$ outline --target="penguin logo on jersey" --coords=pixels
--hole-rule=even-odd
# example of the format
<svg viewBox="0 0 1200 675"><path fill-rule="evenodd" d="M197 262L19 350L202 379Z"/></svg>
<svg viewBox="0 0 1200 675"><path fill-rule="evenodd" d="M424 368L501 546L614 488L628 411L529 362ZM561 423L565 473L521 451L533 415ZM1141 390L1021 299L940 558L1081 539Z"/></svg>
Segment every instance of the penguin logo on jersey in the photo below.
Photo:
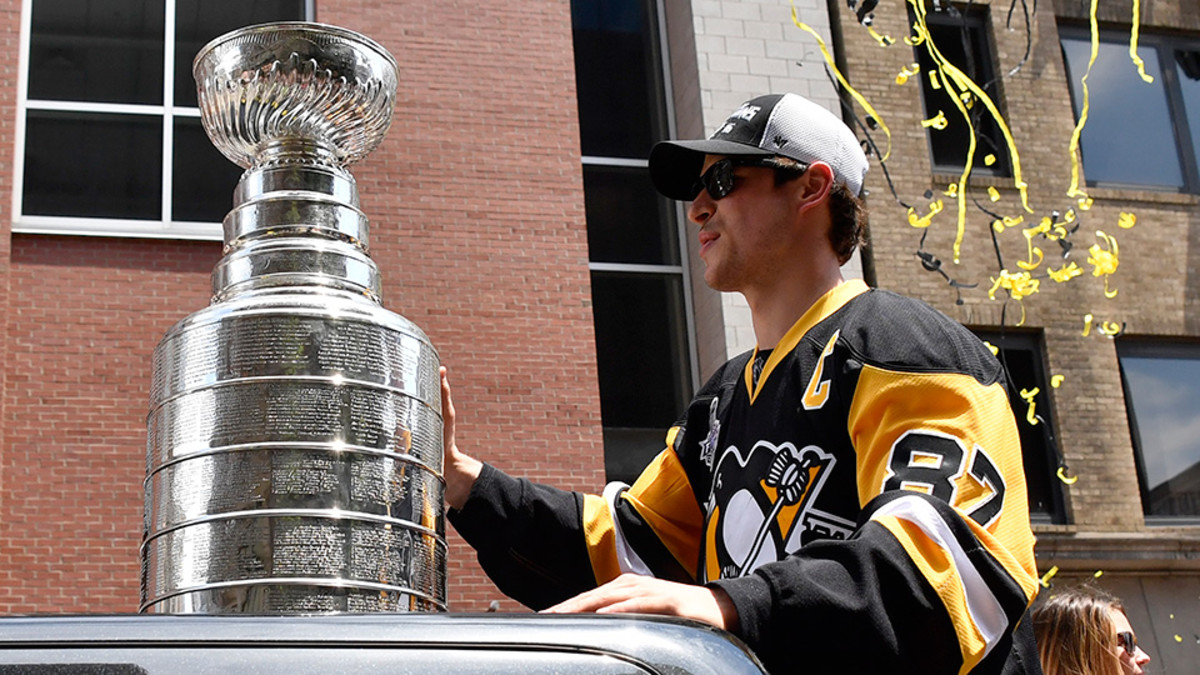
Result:
<svg viewBox="0 0 1200 675"><path fill-rule="evenodd" d="M806 531L811 528L809 512L835 462L833 455L812 444L798 450L790 442L778 446L760 440L744 459L737 447L730 446L722 455L713 474L714 478L708 501L704 568L708 579L736 577L750 573L761 564L778 560L806 543Z"/></svg>

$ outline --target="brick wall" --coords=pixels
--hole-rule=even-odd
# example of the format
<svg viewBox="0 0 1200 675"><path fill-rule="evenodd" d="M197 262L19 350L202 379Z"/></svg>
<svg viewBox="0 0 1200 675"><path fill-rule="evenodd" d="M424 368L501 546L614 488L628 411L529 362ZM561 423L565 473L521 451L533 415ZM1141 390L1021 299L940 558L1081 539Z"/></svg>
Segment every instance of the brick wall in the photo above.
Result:
<svg viewBox="0 0 1200 675"><path fill-rule="evenodd" d="M600 489L604 475L568 3L546 1L490 6L461 2L331 2L317 2L317 20L361 31L388 47L400 64L401 89L391 130L381 147L354 170L371 227L372 256L382 269L385 304L427 331L454 378L461 447L507 470L566 487ZM0 447L0 613L32 611L131 611L136 610L150 352L171 323L207 305L210 270L220 254L219 244L24 235L0 237L0 274L5 274L4 389ZM481 610L501 595L482 576L469 549L451 532L449 601L455 611ZM0 4L0 41L10 73L0 91L0 140L12 148L20 2ZM0 186L11 186L11 163L3 159ZM5 232L11 220L7 199L0 199Z"/></svg>
<svg viewBox="0 0 1200 675"><path fill-rule="evenodd" d="M3 510L0 517L0 613L43 612L137 611L145 447L145 421L148 405L152 350L168 327L194 309L205 307L209 297L208 274L221 253L219 244L21 235L13 237L6 329Z"/></svg>

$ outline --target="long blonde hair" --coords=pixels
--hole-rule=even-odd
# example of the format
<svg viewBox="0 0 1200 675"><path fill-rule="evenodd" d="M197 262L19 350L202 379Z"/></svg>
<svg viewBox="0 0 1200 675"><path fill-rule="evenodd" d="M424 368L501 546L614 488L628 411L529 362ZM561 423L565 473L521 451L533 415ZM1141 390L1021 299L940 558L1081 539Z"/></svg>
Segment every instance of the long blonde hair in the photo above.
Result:
<svg viewBox="0 0 1200 675"><path fill-rule="evenodd" d="M1112 649L1117 644L1116 628L1111 618L1111 610L1124 611L1124 607L1118 599L1099 589L1081 587L1053 594L1033 610L1032 618L1039 656L1045 675L1121 675L1122 670L1119 656Z"/></svg>

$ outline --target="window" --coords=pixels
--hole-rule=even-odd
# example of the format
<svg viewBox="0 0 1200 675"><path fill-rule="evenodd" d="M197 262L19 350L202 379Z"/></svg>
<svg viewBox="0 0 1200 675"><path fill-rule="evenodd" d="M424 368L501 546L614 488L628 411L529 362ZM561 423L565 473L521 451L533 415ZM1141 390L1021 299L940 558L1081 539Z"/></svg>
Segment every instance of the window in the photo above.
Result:
<svg viewBox="0 0 1200 675"><path fill-rule="evenodd" d="M571 0L590 262L606 467L609 480L631 481L664 446L666 430L687 404L693 388L687 288L675 205L657 194L650 182L646 159L653 143L666 137L668 130L656 0Z"/></svg>
<svg viewBox="0 0 1200 675"><path fill-rule="evenodd" d="M974 330L977 335L999 349L998 357L1005 368L1009 385L1009 395L1020 436L1031 518L1034 522L1065 523L1066 517L1063 495L1056 475L1059 461L1059 449L1055 448L1054 427L1049 394L1050 387L1045 372L1042 346L1038 335L1033 332ZM1023 390L1029 392L1036 389L1040 392L1033 397L1036 416L1042 419L1035 425L1028 423L1029 402L1020 395Z"/></svg>
<svg viewBox="0 0 1200 675"><path fill-rule="evenodd" d="M926 13L926 22L936 48L949 62L971 78L997 105L1001 105L988 35L987 6L979 6L963 9L947 4L943 9ZM928 135L934 172L959 173L963 170L970 139L969 129L950 94L939 79L931 79L930 72L936 72L934 61L925 45L914 47L921 70L918 76L927 120L944 114L947 124L944 129L928 128ZM995 176L1010 176L1008 147L999 126L983 104L973 102L968 109L976 139L976 147L972 163L972 172ZM989 164L987 159L990 154L995 160Z"/></svg>
<svg viewBox="0 0 1200 675"><path fill-rule="evenodd" d="M24 7L25 64L20 90L20 120L14 202L14 231L221 239L220 221L232 205L232 193L242 170L222 156L210 143L201 126L191 68L193 57L209 40L237 27L272 21L306 19L311 13L306 0L26 0Z"/></svg>
<svg viewBox="0 0 1200 675"><path fill-rule="evenodd" d="M1144 61L1145 72L1154 78L1152 83L1143 82L1129 56L1129 30L1101 31L1098 56L1088 77L1088 118L1081 135L1080 144L1084 173L1089 186L1152 188L1200 193L1197 153L1200 144L1200 40L1145 34L1140 35L1138 54ZM1059 30L1077 120L1081 114L1083 102L1082 76L1086 73L1090 56L1090 37L1087 30L1063 25Z"/></svg>
<svg viewBox="0 0 1200 675"><path fill-rule="evenodd" d="M1200 343L1165 342L1124 338L1116 342L1132 439L1135 451L1144 512L1146 516L1162 519L1200 516L1200 414L1196 403L1200 398Z"/></svg>

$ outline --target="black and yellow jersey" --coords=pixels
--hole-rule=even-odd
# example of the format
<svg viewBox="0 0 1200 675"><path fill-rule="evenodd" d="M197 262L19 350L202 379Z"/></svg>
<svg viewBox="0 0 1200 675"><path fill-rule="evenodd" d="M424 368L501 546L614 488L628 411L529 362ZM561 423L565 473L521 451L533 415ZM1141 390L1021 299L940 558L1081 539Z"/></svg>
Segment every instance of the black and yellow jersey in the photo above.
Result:
<svg viewBox="0 0 1200 675"><path fill-rule="evenodd" d="M501 590L534 607L546 606L628 572L718 586L730 595L739 613L738 633L775 673L827 666L839 672L1004 673L1039 672L1036 662L1021 664L1012 646L1014 629L1038 590L1019 439L1000 364L981 341L953 320L923 303L853 281L838 286L816 302L771 351L747 353L726 363L705 385L667 436L667 446L631 487L614 483L600 495L569 493L509 477L487 466L462 512L450 512L451 522L477 550L482 565Z"/></svg>

